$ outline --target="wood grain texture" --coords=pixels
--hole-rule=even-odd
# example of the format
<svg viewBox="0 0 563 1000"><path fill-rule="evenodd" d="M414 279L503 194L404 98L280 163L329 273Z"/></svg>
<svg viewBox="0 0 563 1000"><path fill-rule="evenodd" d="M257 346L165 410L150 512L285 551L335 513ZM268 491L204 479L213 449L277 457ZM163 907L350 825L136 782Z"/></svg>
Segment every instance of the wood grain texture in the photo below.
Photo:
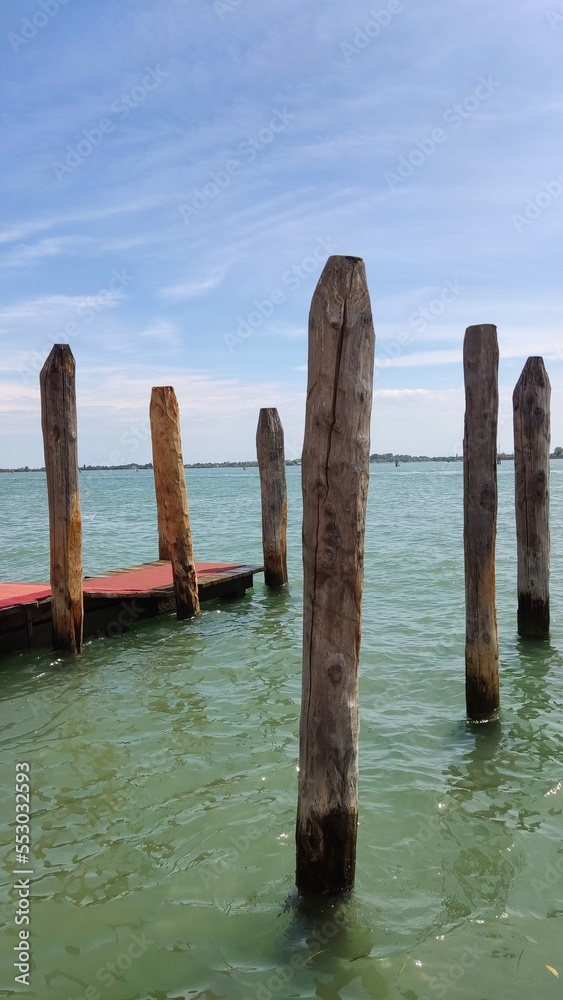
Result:
<svg viewBox="0 0 563 1000"><path fill-rule="evenodd" d="M515 454L516 513L518 555L518 631L522 637L539 637L548 635L550 630L550 529L549 506L551 431L550 427L551 385L542 357L529 357L513 394Z"/></svg>
<svg viewBox="0 0 563 1000"><path fill-rule="evenodd" d="M305 434L302 462L304 599L303 671L300 731L300 763L296 838L297 854L297 887L305 895L349 890L354 884L358 811L358 667L360 650L365 520L369 478L370 422L372 399L375 335L363 260L351 257L329 257L313 297L309 321L309 352Z"/></svg>
<svg viewBox="0 0 563 1000"><path fill-rule="evenodd" d="M150 411L153 462L157 507L161 512L161 521L164 538L171 562L178 619L183 619L196 615L200 610L196 572L189 516L189 509L181 442L179 409L174 389L168 386L152 388Z"/></svg>
<svg viewBox="0 0 563 1000"><path fill-rule="evenodd" d="M266 585L273 589L278 589L287 583L287 493L283 427L276 408L261 408L259 416L256 440L257 456L260 476L262 509L262 534Z"/></svg>
<svg viewBox="0 0 563 1000"><path fill-rule="evenodd" d="M466 330L464 346L464 367L466 402L464 452L464 524L466 615L466 701L468 718L478 721L493 717L500 705L498 628L497 624L495 566L498 495L497 477L498 385L499 352L496 327L492 325L471 326Z"/></svg>
<svg viewBox="0 0 563 1000"><path fill-rule="evenodd" d="M77 654L82 651L83 637L82 548L82 532L79 487L75 371L75 361L69 346L58 344L53 347L40 373L41 410L49 512L50 542L50 580L52 595L52 638L54 650Z"/></svg>
<svg viewBox="0 0 563 1000"><path fill-rule="evenodd" d="M164 514L159 505L158 498L157 496L157 511L158 533L158 559L164 561L170 561L170 555L166 540L164 522Z"/></svg>

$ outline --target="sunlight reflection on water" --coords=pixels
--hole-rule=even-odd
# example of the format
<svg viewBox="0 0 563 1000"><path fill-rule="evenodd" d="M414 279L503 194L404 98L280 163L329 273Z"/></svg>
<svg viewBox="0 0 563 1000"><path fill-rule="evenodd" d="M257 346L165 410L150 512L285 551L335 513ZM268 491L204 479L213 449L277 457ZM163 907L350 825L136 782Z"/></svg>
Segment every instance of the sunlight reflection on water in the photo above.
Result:
<svg viewBox="0 0 563 1000"><path fill-rule="evenodd" d="M522 643L516 635L513 467L506 462L499 470L498 596L502 670L501 720L479 728L464 721L463 672L464 629L461 467L440 466L378 467L373 471L367 532L361 683L361 813L356 892L337 907L299 908L292 893L301 643L300 470L289 469L289 591L270 595L258 577L254 590L238 601L206 605L198 621L177 623L171 616L141 623L121 638L89 642L81 659L70 666L46 650L9 658L0 674L2 707L2 860L10 872L15 760L30 760L33 786L33 889L34 989L41 1000L73 1000L93 989L113 1000L227 997L231 1000L306 997L340 1000L556 996L557 981L545 966L559 967L563 909L562 780L563 636L563 461L552 476L554 630L548 643ZM156 557L154 494L150 473L83 473L81 483L85 528L85 572L91 573ZM196 553L199 557L260 563L260 503L257 470L190 470L188 480ZM48 574L44 482L40 474L1 477L2 507L10 532L2 567L3 578L44 579ZM12 900L9 878L1 899Z"/></svg>

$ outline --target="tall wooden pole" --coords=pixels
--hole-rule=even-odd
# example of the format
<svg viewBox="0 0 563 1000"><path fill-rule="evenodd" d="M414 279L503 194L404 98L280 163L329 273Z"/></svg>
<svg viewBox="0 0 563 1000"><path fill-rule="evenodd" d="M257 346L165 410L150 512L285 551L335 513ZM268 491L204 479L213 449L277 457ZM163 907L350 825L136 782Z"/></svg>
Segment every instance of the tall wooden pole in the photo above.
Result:
<svg viewBox="0 0 563 1000"><path fill-rule="evenodd" d="M542 357L529 357L513 394L515 451L517 541L518 545L518 631L522 637L539 637L548 635L550 630L550 533L549 510L550 456L550 421L551 385Z"/></svg>
<svg viewBox="0 0 563 1000"><path fill-rule="evenodd" d="M75 371L75 360L68 345L56 344L52 349L40 373L40 387L43 435L48 497L50 536L50 570L53 650L81 654L83 639L83 605L82 532L79 489Z"/></svg>
<svg viewBox="0 0 563 1000"><path fill-rule="evenodd" d="M170 554L166 540L165 529L165 516L164 511L162 508L162 499L157 490L156 496L157 510L158 538L158 559L164 561L170 561Z"/></svg>
<svg viewBox="0 0 563 1000"><path fill-rule="evenodd" d="M354 884L358 811L358 667L360 650L365 521L369 474L369 452L375 337L363 260L354 257L334 256L328 259L313 297L309 321L308 387L302 468L303 514L304 612L302 699L300 729L300 762L296 837L298 890L306 895L349 890Z"/></svg>
<svg viewBox="0 0 563 1000"><path fill-rule="evenodd" d="M498 379L499 353L496 326L480 325L467 328L464 345L464 367L466 399L464 454L464 520L466 613L467 617L466 640L466 701L468 718L477 721L486 720L496 713L500 706L498 628L497 624L495 568L497 515L498 498L497 488Z"/></svg>
<svg viewBox="0 0 563 1000"><path fill-rule="evenodd" d="M262 514L262 535L266 586L277 590L288 582L287 564L287 494L283 427L276 408L261 408L257 429L256 444L261 486Z"/></svg>
<svg viewBox="0 0 563 1000"><path fill-rule="evenodd" d="M154 475L157 500L157 509L161 511L164 537L171 562L178 619L184 619L199 613L200 608L190 523L188 501L181 444L179 408L173 387L153 387L151 396L150 415Z"/></svg>

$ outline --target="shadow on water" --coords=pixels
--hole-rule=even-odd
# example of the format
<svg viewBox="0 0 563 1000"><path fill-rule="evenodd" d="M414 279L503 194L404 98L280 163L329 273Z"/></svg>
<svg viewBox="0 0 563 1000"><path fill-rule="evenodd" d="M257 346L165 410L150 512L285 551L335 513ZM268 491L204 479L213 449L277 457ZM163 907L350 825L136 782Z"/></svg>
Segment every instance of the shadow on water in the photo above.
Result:
<svg viewBox="0 0 563 1000"><path fill-rule="evenodd" d="M547 641L518 641L517 656L504 672L504 707L499 719L483 724L464 723L456 741L463 749L444 771L448 791L447 808L440 818L440 827L448 852L444 872L444 907L447 918L501 916L507 907L515 878L525 865L525 851L521 838L540 831L546 819L543 801L550 782L550 774L563 749L563 739L553 726L553 702L549 679L553 667L561 664L561 654ZM542 786L533 790L525 779L531 772L542 778Z"/></svg>
<svg viewBox="0 0 563 1000"><path fill-rule="evenodd" d="M448 920L503 913L515 873L514 863L510 853L513 843L512 831L507 827L506 818L513 808L513 798L504 794L506 779L501 766L503 751L503 728L500 719L484 725L466 724L466 732L470 739L470 749L460 758L449 765L445 772L448 807L443 823L450 847L444 878L445 887L444 908ZM468 828L472 831L468 838Z"/></svg>
<svg viewBox="0 0 563 1000"><path fill-rule="evenodd" d="M558 704L562 708L561 685L555 672L563 666L563 656L548 640L518 640L516 646L516 658L507 672L506 685L508 695L511 701L512 715L507 721L507 737L512 754L525 754L527 758L527 769L538 775L543 775L563 751L563 737L558 721ZM522 767L520 757L518 769Z"/></svg>
<svg viewBox="0 0 563 1000"><path fill-rule="evenodd" d="M287 985L279 994L285 997L303 995L295 991L307 979L307 995L325 1000L383 1000L389 996L388 982L375 968L371 954L376 942L376 932L362 916L352 894L316 899L299 897L295 892L287 901L285 909L292 911L293 916L275 958L278 969L278 978ZM276 984L272 981L267 984L271 992Z"/></svg>
<svg viewBox="0 0 563 1000"><path fill-rule="evenodd" d="M549 639L523 639L519 637L516 644L516 650L518 657L518 666L511 674L511 682L514 693L518 698L518 717L530 721L543 715L547 717L553 709L552 694L547 683L548 677L554 668L563 667L563 656L551 643Z"/></svg>
<svg viewBox="0 0 563 1000"><path fill-rule="evenodd" d="M265 588L259 596L260 602L260 608L252 625L253 635L265 637L270 645L274 641L279 640L283 648L287 645L288 631L288 624L293 624L295 617L296 605L296 599L287 586L277 590L269 590Z"/></svg>

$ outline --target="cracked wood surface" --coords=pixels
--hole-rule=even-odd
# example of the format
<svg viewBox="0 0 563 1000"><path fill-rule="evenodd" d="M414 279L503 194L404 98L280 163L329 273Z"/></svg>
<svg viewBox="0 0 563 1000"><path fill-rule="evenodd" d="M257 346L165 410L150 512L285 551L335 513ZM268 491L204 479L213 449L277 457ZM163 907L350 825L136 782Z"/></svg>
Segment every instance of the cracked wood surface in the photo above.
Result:
<svg viewBox="0 0 563 1000"><path fill-rule="evenodd" d="M496 713L500 704L499 681L499 653L496 602L495 564L498 497L497 478L497 440L499 399L498 386L499 352L496 327L489 324L469 327L466 331L464 345L464 370L466 397L464 452L464 529L466 616L466 692L467 714L473 720L487 719Z"/></svg>
<svg viewBox="0 0 563 1000"><path fill-rule="evenodd" d="M50 538L50 580L52 600L52 637L54 650L77 654L82 651L83 637L82 550L82 530L79 491L75 373L75 361L69 346L57 344L52 349L40 373L41 410L48 498Z"/></svg>
<svg viewBox="0 0 563 1000"><path fill-rule="evenodd" d="M175 392L171 386L152 388L150 407L150 415L153 461L157 506L161 514L161 529L171 564L178 619L185 619L200 612L196 572L190 523L187 491L181 445L179 410Z"/></svg>
<svg viewBox="0 0 563 1000"><path fill-rule="evenodd" d="M515 479L518 556L518 629L521 636L536 637L549 635L550 625L550 533L549 510L550 454L550 419L551 389L550 382L542 357L529 357L513 394L515 453Z"/></svg>
<svg viewBox="0 0 563 1000"><path fill-rule="evenodd" d="M287 497L284 440L283 428L276 408L261 408L259 416L256 439L257 456L260 476L262 513L262 534L264 561L265 583L269 588L278 589L288 582L287 565Z"/></svg>
<svg viewBox="0 0 563 1000"><path fill-rule="evenodd" d="M312 299L309 323L308 391L302 464L304 599L303 667L297 831L297 885L301 892L315 894L350 889L354 883L358 808L358 666L360 649L365 520L369 478L370 422L372 400L375 335L363 260L351 257L329 257Z"/></svg>

